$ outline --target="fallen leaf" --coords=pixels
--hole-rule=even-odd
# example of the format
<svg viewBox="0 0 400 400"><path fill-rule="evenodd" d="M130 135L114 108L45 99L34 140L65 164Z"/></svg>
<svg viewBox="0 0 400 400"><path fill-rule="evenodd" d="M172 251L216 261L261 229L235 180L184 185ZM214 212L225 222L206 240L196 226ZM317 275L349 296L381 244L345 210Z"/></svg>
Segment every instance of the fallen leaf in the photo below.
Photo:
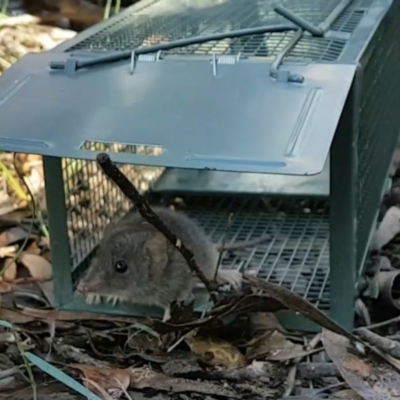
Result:
<svg viewBox="0 0 400 400"><path fill-rule="evenodd" d="M288 309L299 313L311 321L316 323L322 327L342 335L353 340L358 340L355 335L354 335L332 319L327 315L301 296L280 285L265 281L250 275L243 275L243 281L248 283L265 293L265 299L272 299L280 303Z"/></svg>
<svg viewBox="0 0 400 400"><path fill-rule="evenodd" d="M53 308L57 307L56 306L54 292L54 286L53 281L48 281L46 282L39 282L37 283L41 290L43 294Z"/></svg>
<svg viewBox="0 0 400 400"><path fill-rule="evenodd" d="M10 281L15 279L17 275L17 266L15 262L10 258L4 258L0 263L0 270L1 272L5 268L3 277L6 281Z"/></svg>
<svg viewBox="0 0 400 400"><path fill-rule="evenodd" d="M373 249L379 250L385 245L391 241L400 231L400 210L397 206L393 206L388 209L381 222L373 238L371 245Z"/></svg>
<svg viewBox="0 0 400 400"><path fill-rule="evenodd" d="M77 364L72 364L71 367L81 370L85 377L85 386L91 391L99 396L104 397L102 394L102 389L113 399L119 399L129 386L130 382L130 373L128 370L120 369L116 369L105 367Z"/></svg>
<svg viewBox="0 0 400 400"><path fill-rule="evenodd" d="M0 342L1 344L6 343L15 343L15 336L12 332L6 331L4 332L0 332ZM0 377L3 376L1 372L0 373Z"/></svg>
<svg viewBox="0 0 400 400"><path fill-rule="evenodd" d="M46 280L52 278L52 266L46 259L41 256L35 254L31 254L27 252L23 252L20 256L18 260L28 269L30 273L33 278Z"/></svg>
<svg viewBox="0 0 400 400"><path fill-rule="evenodd" d="M18 209L13 209L11 210L7 213L0 216L0 226L14 226L20 224L22 219L28 218L32 216L32 210L29 208L24 209L16 208Z"/></svg>
<svg viewBox="0 0 400 400"><path fill-rule="evenodd" d="M363 398L358 395L354 390L350 389L344 389L346 390L341 390L330 395L329 399L332 400L363 400Z"/></svg>
<svg viewBox="0 0 400 400"><path fill-rule="evenodd" d="M14 255L18 250L18 245L14 245L10 246L0 247L0 258L13 257Z"/></svg>
<svg viewBox="0 0 400 400"><path fill-rule="evenodd" d="M100 398L86 388L74 379L59 369L36 355L26 351L24 354L27 359L30 362L47 374L59 381L73 390L79 393L85 397L89 400L100 400Z"/></svg>
<svg viewBox="0 0 400 400"><path fill-rule="evenodd" d="M0 235L0 247L5 247L13 244L28 237L28 233L26 230L19 226L15 226L3 232Z"/></svg>
<svg viewBox="0 0 400 400"><path fill-rule="evenodd" d="M25 247L25 251L31 254L41 254L41 249L39 247L37 242L35 241L31 241L31 243L30 243ZM43 254L42 255L43 257Z"/></svg>
<svg viewBox="0 0 400 400"><path fill-rule="evenodd" d="M284 328L280 324L275 314L267 312L255 312L250 314L249 318L252 325L252 329L253 333L256 333L268 331L274 331L276 330L280 332L285 333Z"/></svg>
<svg viewBox="0 0 400 400"><path fill-rule="evenodd" d="M400 361L384 353L375 347L365 342L333 320L327 315L301 296L279 285L259 279L253 276L244 274L243 277L243 282L250 284L259 291L258 297L262 297L264 301L270 302L271 299L278 302L290 310L295 311L305 317L309 320L319 325L323 328L331 331L343 336L356 343L359 343L366 347L372 352L379 356L383 360L387 361L391 365L398 371L400 372Z"/></svg>
<svg viewBox="0 0 400 400"><path fill-rule="evenodd" d="M155 390L179 393L186 392L195 392L209 395L213 395L231 398L242 398L243 395L232 390L228 385L216 384L205 381L191 380L181 378L173 377L156 372L146 368L130 368L130 387L137 389L151 388Z"/></svg>
<svg viewBox="0 0 400 400"><path fill-rule="evenodd" d="M11 210L12 212L15 206L11 200L4 197L1 197L0 200L0 216L2 216L8 214Z"/></svg>
<svg viewBox="0 0 400 400"><path fill-rule="evenodd" d="M4 294L13 291L13 286L6 282L0 279L0 294Z"/></svg>
<svg viewBox="0 0 400 400"><path fill-rule="evenodd" d="M397 342L385 337L383 337L371 331L366 328L362 327L357 329L357 333L359 337L360 337L366 342L379 349L385 353L388 354L397 359L400 359L400 343Z"/></svg>
<svg viewBox="0 0 400 400"><path fill-rule="evenodd" d="M349 386L365 400L398 400L400 396L400 374L389 365L370 352L367 357L356 351L352 345L350 340L327 329L323 329L322 334L322 339L325 349L332 360Z"/></svg>
<svg viewBox="0 0 400 400"><path fill-rule="evenodd" d="M247 365L247 361L245 357L238 349L228 342L217 338L201 338L194 336L188 336L185 340L191 351L202 358L206 362L215 366L236 367L243 367Z"/></svg>
<svg viewBox="0 0 400 400"><path fill-rule="evenodd" d="M37 320L52 321L56 320L65 321L91 320L110 321L132 324L136 323L138 321L133 318L117 316L113 316L105 314L81 312L73 312L53 310L42 310L30 308L26 308L19 310L4 307L0 307L0 318L16 324L29 322Z"/></svg>
<svg viewBox="0 0 400 400"><path fill-rule="evenodd" d="M51 263L51 251L47 249L45 250L41 253L41 256L45 258L47 261Z"/></svg>
<svg viewBox="0 0 400 400"><path fill-rule="evenodd" d="M277 331L268 331L249 342L246 351L246 357L250 360L258 359L262 358L264 360L286 360L296 358L304 355L305 351L303 350L303 346L294 343L286 339L284 335ZM312 350L313 354L317 350Z"/></svg>
<svg viewBox="0 0 400 400"><path fill-rule="evenodd" d="M128 337L126 344L129 348L138 352L151 352L155 351L160 348L161 340L145 332L140 332L136 331L131 334Z"/></svg>

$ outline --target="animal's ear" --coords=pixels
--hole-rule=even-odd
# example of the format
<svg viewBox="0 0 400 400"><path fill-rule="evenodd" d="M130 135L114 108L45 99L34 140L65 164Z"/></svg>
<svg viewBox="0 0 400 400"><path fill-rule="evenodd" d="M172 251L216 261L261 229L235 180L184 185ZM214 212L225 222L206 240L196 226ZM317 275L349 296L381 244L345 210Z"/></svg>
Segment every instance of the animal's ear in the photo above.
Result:
<svg viewBox="0 0 400 400"><path fill-rule="evenodd" d="M149 237L144 244L145 249L150 256L153 262L158 267L156 268L161 269L165 267L168 261L167 246L167 240L164 235L160 232L156 232Z"/></svg>

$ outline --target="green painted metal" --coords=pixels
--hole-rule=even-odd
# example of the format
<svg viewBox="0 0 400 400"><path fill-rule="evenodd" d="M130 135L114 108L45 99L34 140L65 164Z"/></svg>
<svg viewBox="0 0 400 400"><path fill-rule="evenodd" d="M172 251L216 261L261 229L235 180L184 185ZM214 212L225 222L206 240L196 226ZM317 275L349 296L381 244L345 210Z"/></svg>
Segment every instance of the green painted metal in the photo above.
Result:
<svg viewBox="0 0 400 400"><path fill-rule="evenodd" d="M167 200L176 195L183 197L187 206L184 211L198 221L216 242L225 235L228 216L232 211L235 217L228 233L228 240L247 240L269 232L273 239L257 248L225 256L223 267L242 269L293 290L314 304L348 329L352 328L357 279L362 272L380 201L384 190L392 156L398 139L400 116L396 109L400 101L400 79L397 73L400 63L400 46L396 46L400 31L400 3L380 0L355 0L334 23L326 38L304 36L284 60L284 65L319 63L358 65L355 77L341 116L325 167L321 174L313 176L284 176L240 173L235 172L180 170L133 166L125 170L128 176L152 201ZM93 161L64 159L46 156L44 162L56 297L60 309L114 313L122 315L161 316L159 309L132 306L88 305L81 298L73 296L73 287L87 266L106 225L122 217L130 209L130 204L111 183L105 180ZM157 15L151 20L145 14L159 3L174 4L165 0L143 0L121 14L92 28L54 50L79 55L136 47L155 32L171 40L201 33L205 10L185 11L171 18ZM226 48L226 41L216 44L205 44L168 52L167 56L175 60L182 56L208 61L210 53L225 54L240 51L250 58L271 62L292 38L291 34L283 33L234 40ZM301 8L298 1L286 0L285 5L315 24L322 22L337 4L337 0L310 0L311 7ZM318 330L316 325L289 311L277 313L284 326L291 329ZM259 0L251 12L260 11L253 20L254 24L276 22L271 9L263 15L261 11L269 0ZM241 24L221 23L221 14L214 13L207 34L222 29L243 28ZM249 1L231 0L224 6L214 8L219 12L230 7L243 10L250 5ZM197 304L199 311L208 306L206 292L198 292ZM80 224L82 228L78 233L72 229ZM88 195L84 202L80 196L83 192ZM179 20L183 28L175 30ZM281 107L290 114L290 107ZM160 29L153 28L158 21Z"/></svg>

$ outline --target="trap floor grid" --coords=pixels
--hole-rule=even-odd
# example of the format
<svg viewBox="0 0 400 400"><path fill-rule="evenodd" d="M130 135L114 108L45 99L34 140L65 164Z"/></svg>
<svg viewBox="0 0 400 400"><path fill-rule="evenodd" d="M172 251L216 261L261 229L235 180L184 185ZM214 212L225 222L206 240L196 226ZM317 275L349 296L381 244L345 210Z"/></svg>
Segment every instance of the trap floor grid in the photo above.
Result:
<svg viewBox="0 0 400 400"><path fill-rule="evenodd" d="M253 240L261 237L266 237L265 241L255 246L225 252L221 265L221 269L235 269L271 282L276 283L297 293L324 311L329 311L329 214L327 201L277 200L265 198L206 197L201 196L184 198L185 207L180 209L198 223L216 244L224 240L225 244Z"/></svg>
<svg viewBox="0 0 400 400"><path fill-rule="evenodd" d="M151 204L172 204L176 210L184 213L197 222L209 236L214 243L224 243L228 245L232 243L252 241L261 237L266 239L256 245L224 252L220 267L227 270L232 269L278 284L297 293L325 312L330 310L329 273L329 208L326 200L277 199L258 196L239 197L235 196L201 196L179 197L178 203L170 196L162 198L158 195L150 195ZM87 238L91 245L90 255L80 262L73 271L74 287L87 268L96 249L94 244L95 238ZM89 243L83 245L82 240L78 246L89 248Z"/></svg>

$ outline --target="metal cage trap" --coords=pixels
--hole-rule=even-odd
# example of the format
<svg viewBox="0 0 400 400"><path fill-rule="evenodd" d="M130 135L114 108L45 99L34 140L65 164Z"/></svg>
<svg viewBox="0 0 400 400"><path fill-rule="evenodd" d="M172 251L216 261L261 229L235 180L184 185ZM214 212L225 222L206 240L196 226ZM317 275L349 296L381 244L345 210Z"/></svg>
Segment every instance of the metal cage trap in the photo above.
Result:
<svg viewBox="0 0 400 400"><path fill-rule="evenodd" d="M400 2L395 0L284 0L275 8L272 0L142 0L119 14L77 35L51 52L26 55L0 78L0 149L43 155L56 300L60 309L160 315L161 311L133 306L89 305L73 294L73 288L96 247L105 225L124 216L131 205L111 182L105 179L94 160L98 152L108 152L132 182L153 202L174 203L198 222L216 242L226 234L228 241L252 239L269 232L271 240L257 246L225 255L222 268L238 268L296 291L346 327L352 327L357 281L363 268L400 127L400 115L395 108L400 102L400 46L395 42L400 35ZM279 314L288 328L316 329L299 317L287 312ZM227 223L230 213L234 216L227 232Z"/></svg>

